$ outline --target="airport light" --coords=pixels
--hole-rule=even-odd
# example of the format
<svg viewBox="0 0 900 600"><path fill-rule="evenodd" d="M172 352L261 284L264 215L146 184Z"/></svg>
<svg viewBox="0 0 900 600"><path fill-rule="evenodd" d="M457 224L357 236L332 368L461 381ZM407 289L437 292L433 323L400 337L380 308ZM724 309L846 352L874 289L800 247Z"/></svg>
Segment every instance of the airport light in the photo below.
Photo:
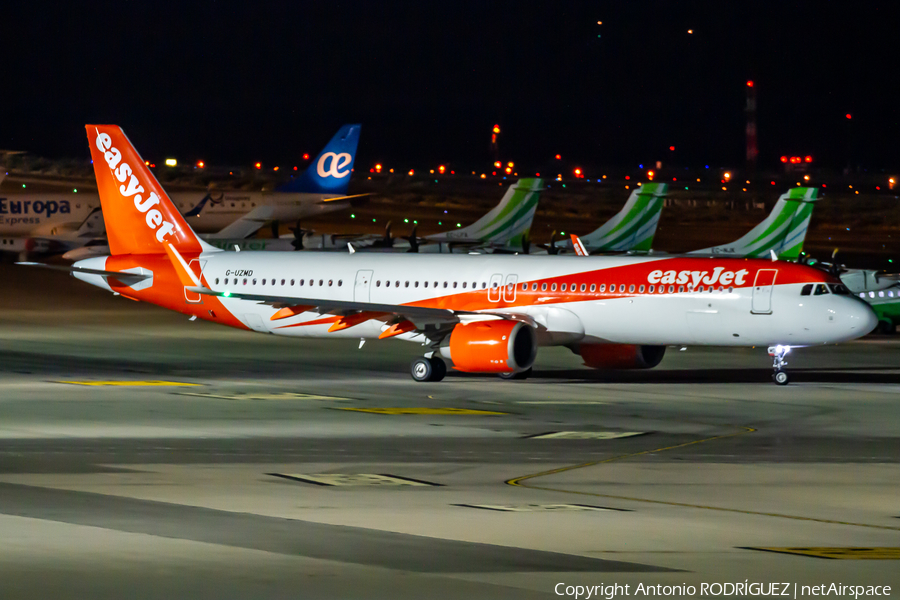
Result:
<svg viewBox="0 0 900 600"><path fill-rule="evenodd" d="M804 176L804 180L807 181L809 181L810 178L808 174Z"/></svg>
<svg viewBox="0 0 900 600"><path fill-rule="evenodd" d="M446 169L444 165L440 165L438 168L438 170L440 174L444 174Z"/></svg>
<svg viewBox="0 0 900 600"><path fill-rule="evenodd" d="M380 173L383 167L382 164L378 163L375 166L375 171L378 173Z"/></svg>
<svg viewBox="0 0 900 600"><path fill-rule="evenodd" d="M430 174L434 174L434 170L432 168L430 171Z"/></svg>
<svg viewBox="0 0 900 600"><path fill-rule="evenodd" d="M647 172L647 175L650 180L651 179L654 177L654 172L651 170Z"/></svg>
<svg viewBox="0 0 900 600"><path fill-rule="evenodd" d="M582 170L579 168L575 168L574 171L573 171L576 177L581 177L582 175Z"/></svg>
<svg viewBox="0 0 900 600"><path fill-rule="evenodd" d="M74 190L73 188L73 193L78 193L76 192L78 191L76 187Z"/></svg>
<svg viewBox="0 0 900 600"><path fill-rule="evenodd" d="M149 166L150 165L149 161L144 161L145 166Z"/></svg>
<svg viewBox="0 0 900 600"><path fill-rule="evenodd" d="M688 29L687 32L689 34L693 34L693 30L692 29Z"/></svg>
<svg viewBox="0 0 900 600"><path fill-rule="evenodd" d="M254 165L256 169L261 169L261 164L262 163L258 162ZM168 160L167 163L168 165Z"/></svg>
<svg viewBox="0 0 900 600"><path fill-rule="evenodd" d="M675 146L673 145L669 147L670 152L675 150Z"/></svg>
<svg viewBox="0 0 900 600"><path fill-rule="evenodd" d="M852 119L852 115L849 113L848 112L845 116L846 119L850 120Z"/></svg>
<svg viewBox="0 0 900 600"><path fill-rule="evenodd" d="M747 87L751 87L750 88L754 87L754 83L752 80L748 80L746 83Z"/></svg>
<svg viewBox="0 0 900 600"><path fill-rule="evenodd" d="M496 168L500 168L502 164L500 161L495 161L493 166Z"/></svg>
<svg viewBox="0 0 900 600"><path fill-rule="evenodd" d="M278 165L277 167L276 165L273 169L273 171L278 171L279 169Z"/></svg>
<svg viewBox="0 0 900 600"><path fill-rule="evenodd" d="M492 129L492 132L495 134L499 134L500 132L500 128L498 124L495 124Z"/></svg>
<svg viewBox="0 0 900 600"><path fill-rule="evenodd" d="M302 156L302 159L305 160L309 160L309 155L308 153L304 153Z"/></svg>
<svg viewBox="0 0 900 600"><path fill-rule="evenodd" d="M414 170L412 169L410 169L408 173L408 176L413 176L414 174Z"/></svg>
<svg viewBox="0 0 900 600"><path fill-rule="evenodd" d="M729 172L725 172L724 175L725 180L730 180L731 176L731 173Z"/></svg>
<svg viewBox="0 0 900 600"><path fill-rule="evenodd" d="M176 167L177 165L177 160L174 158L169 158L165 159L165 165L171 167Z"/></svg>
<svg viewBox="0 0 900 600"><path fill-rule="evenodd" d="M293 168L294 171L297 171L298 169L297 165L296 167L295 165Z"/></svg>
<svg viewBox="0 0 900 600"><path fill-rule="evenodd" d="M196 166L201 169L205 167L205 164L203 160L197 162Z"/></svg>
<svg viewBox="0 0 900 600"><path fill-rule="evenodd" d="M514 163L511 161L507 163L508 168L509 167L512 168L514 167Z"/></svg>
<svg viewBox="0 0 900 600"><path fill-rule="evenodd" d="M813 161L812 156L808 155L804 157L804 162L809 163L810 163Z"/></svg>
<svg viewBox="0 0 900 600"><path fill-rule="evenodd" d="M561 160L561 156L560 154L556 154L555 157L556 160Z"/></svg>
<svg viewBox="0 0 900 600"><path fill-rule="evenodd" d="M535 175L536 177L540 177L540 173L538 172L536 172ZM893 181L892 179L891 181Z"/></svg>
<svg viewBox="0 0 900 600"><path fill-rule="evenodd" d="M486 174L482 173L480 176L481 179L485 179L486 178Z"/></svg>
<svg viewBox="0 0 900 600"><path fill-rule="evenodd" d="M630 176L626 175L625 178L626 180L630 180Z"/></svg>
<svg viewBox="0 0 900 600"><path fill-rule="evenodd" d="M505 171L507 174L511 174L512 170L512 168L511 167L507 167L505 170Z"/></svg>

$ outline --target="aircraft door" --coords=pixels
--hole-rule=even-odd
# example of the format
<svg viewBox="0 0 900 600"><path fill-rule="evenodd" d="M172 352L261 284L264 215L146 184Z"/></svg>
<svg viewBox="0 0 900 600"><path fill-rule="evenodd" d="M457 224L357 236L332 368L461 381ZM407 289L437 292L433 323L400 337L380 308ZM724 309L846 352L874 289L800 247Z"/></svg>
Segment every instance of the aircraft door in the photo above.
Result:
<svg viewBox="0 0 900 600"><path fill-rule="evenodd" d="M777 273L777 269L764 269L757 271L752 290L752 306L751 313L756 314L772 314L772 294Z"/></svg>
<svg viewBox="0 0 900 600"><path fill-rule="evenodd" d="M502 290L503 278L502 274L493 274L490 279L488 290L488 298L489 302L501 302Z"/></svg>
<svg viewBox="0 0 900 600"><path fill-rule="evenodd" d="M503 301L509 303L515 302L517 289L518 276L514 274L511 274L506 277L505 285L503 289Z"/></svg>
<svg viewBox="0 0 900 600"><path fill-rule="evenodd" d="M192 259L189 264L189 267L198 280L201 280L202 272L205 267L207 260ZM202 304L202 298L201 294L194 292L190 292L185 286L184 290L184 294L186 302L196 304Z"/></svg>
<svg viewBox="0 0 900 600"><path fill-rule="evenodd" d="M373 270L359 270L356 275L354 287L354 294L353 299L357 302L370 302L370 286L373 274Z"/></svg>

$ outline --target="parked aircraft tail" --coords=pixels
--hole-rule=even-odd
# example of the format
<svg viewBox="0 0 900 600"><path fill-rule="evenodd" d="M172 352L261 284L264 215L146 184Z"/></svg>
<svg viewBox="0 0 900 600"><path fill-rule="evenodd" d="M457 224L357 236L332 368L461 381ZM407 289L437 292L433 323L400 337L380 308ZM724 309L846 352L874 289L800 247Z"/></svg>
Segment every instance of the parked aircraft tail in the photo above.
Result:
<svg viewBox="0 0 900 600"><path fill-rule="evenodd" d="M347 193L350 177L354 162L361 128L361 124L349 124L343 126L308 167L304 173L288 182L277 190L281 192L331 194L343 195Z"/></svg>
<svg viewBox="0 0 900 600"><path fill-rule="evenodd" d="M606 252L647 251L651 249L664 201L668 188L667 184L647 183L634 190L621 210L608 221L594 231L579 238L588 252ZM572 242L566 241L559 245L566 250L572 250Z"/></svg>
<svg viewBox="0 0 900 600"><path fill-rule="evenodd" d="M755 258L768 257L772 250L780 260L796 260L801 253L815 202L817 201L817 188L797 187L789 190L781 196L766 219L741 238L731 243L695 251L689 254L712 254L736 257Z"/></svg>
<svg viewBox="0 0 900 600"><path fill-rule="evenodd" d="M504 245L519 247L530 229L541 192L544 188L543 178L524 178L510 186L498 205L473 224L467 227L429 236L425 239L435 242Z"/></svg>

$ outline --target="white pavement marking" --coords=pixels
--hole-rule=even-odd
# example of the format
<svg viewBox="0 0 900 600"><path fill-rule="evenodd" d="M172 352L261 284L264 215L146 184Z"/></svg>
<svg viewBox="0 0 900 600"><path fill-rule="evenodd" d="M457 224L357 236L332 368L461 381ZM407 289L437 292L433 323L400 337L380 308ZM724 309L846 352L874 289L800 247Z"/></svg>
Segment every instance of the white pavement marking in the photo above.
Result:
<svg viewBox="0 0 900 600"><path fill-rule="evenodd" d="M339 473L325 474L292 474L270 473L272 476L325 486L438 486L439 484L385 474L343 474Z"/></svg>
<svg viewBox="0 0 900 600"><path fill-rule="evenodd" d="M552 432L526 437L530 439L596 439L603 440L616 439L637 436L646 434L648 432L627 432L605 431L563 431L559 432Z"/></svg>
<svg viewBox="0 0 900 600"><path fill-rule="evenodd" d="M626 509L622 509L576 504L526 504L522 505L506 504L457 504L456 506L498 511L505 512L564 512L587 511L626 511Z"/></svg>

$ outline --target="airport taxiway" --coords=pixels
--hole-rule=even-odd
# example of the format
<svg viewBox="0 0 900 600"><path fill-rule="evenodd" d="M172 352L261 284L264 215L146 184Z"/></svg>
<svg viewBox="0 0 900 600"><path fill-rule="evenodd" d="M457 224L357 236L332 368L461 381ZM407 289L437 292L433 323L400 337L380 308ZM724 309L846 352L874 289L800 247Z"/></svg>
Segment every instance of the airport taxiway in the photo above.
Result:
<svg viewBox="0 0 900 600"><path fill-rule="evenodd" d="M440 384L415 384L405 370L420 348L397 341L369 342L359 351L355 342L281 339L202 323L80 286L72 278L1 268L7 286L0 302L0 597L115 598L435 597L550 598L559 582L574 585L776 581L900 586L900 406L900 341L875 337L842 346L801 349L790 355L791 385L773 386L765 350L673 349L655 371L601 373L585 370L567 349L541 349L534 378L521 382L452 373Z"/></svg>

